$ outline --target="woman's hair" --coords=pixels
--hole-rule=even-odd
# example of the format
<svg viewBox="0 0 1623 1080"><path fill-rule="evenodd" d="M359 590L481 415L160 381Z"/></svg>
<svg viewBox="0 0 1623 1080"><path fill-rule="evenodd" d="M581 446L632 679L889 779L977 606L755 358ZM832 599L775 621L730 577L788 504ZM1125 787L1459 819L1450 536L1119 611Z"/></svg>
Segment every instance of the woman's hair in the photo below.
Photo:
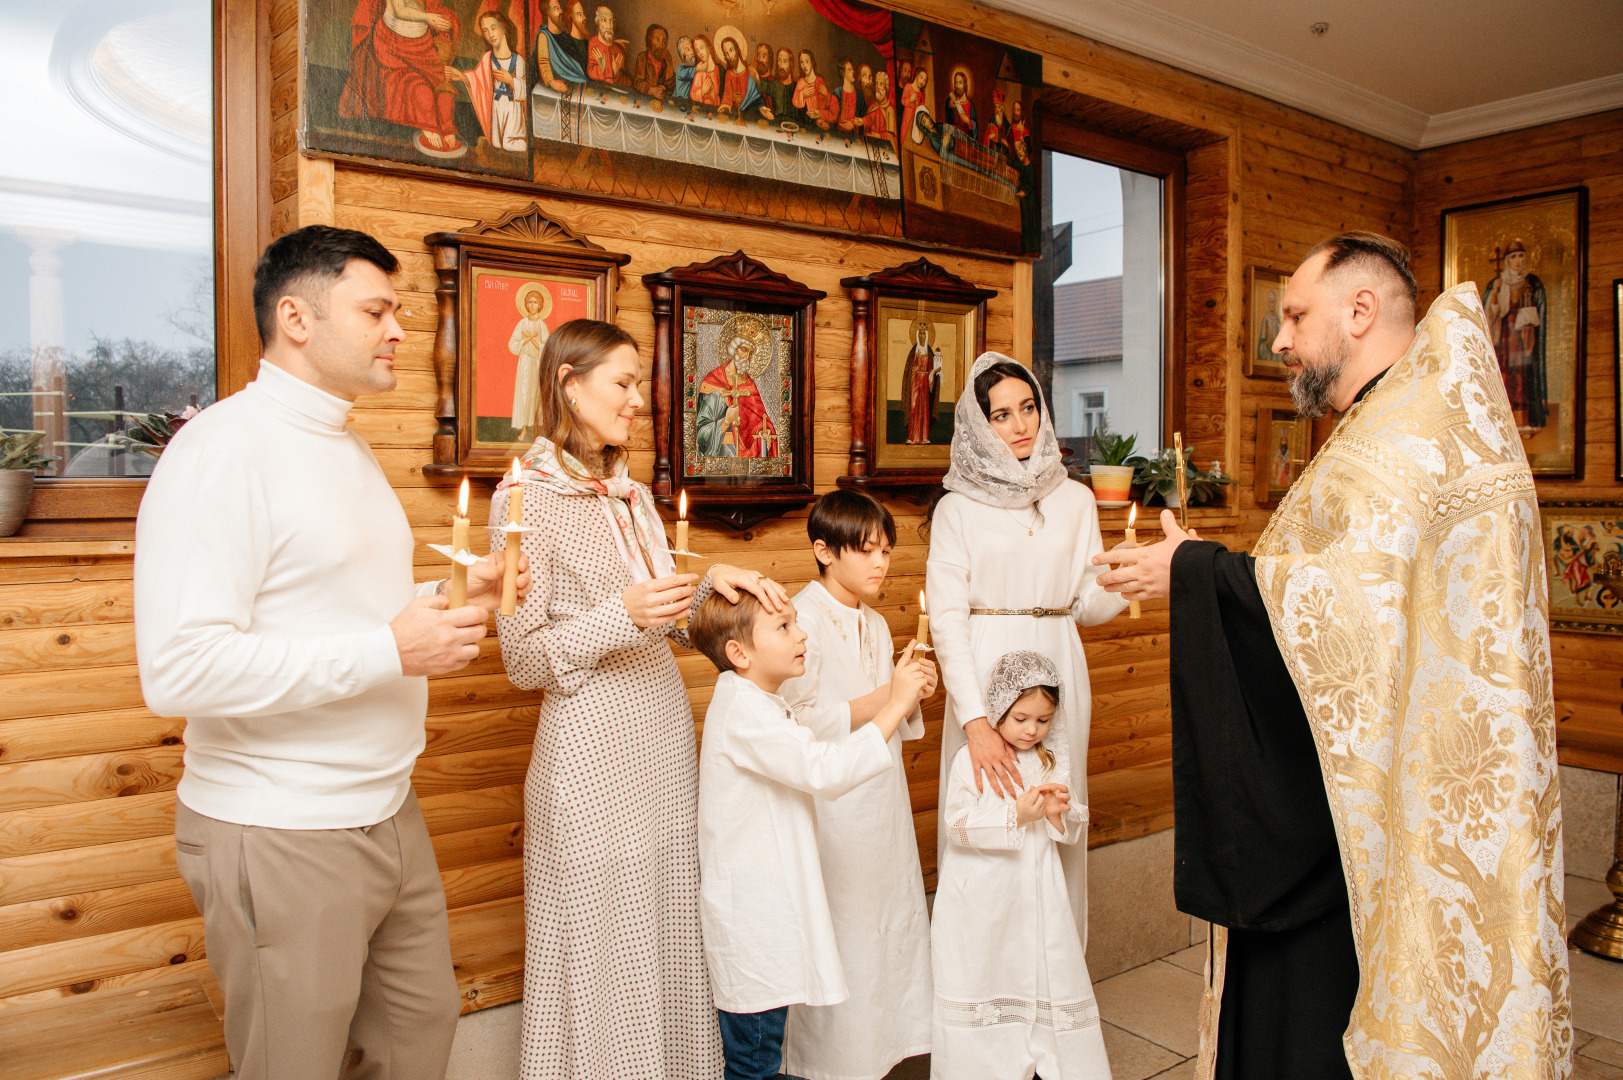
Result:
<svg viewBox="0 0 1623 1080"><path fill-rule="evenodd" d="M1031 388L1034 399L1040 402L1043 397L1033 374L1021 364L1011 360L994 362L976 376L972 386L975 398L984 416L990 420L991 409L989 396L992 388L1007 378L1018 378ZM931 496L923 512L924 520L919 527L920 536L927 540L936 507L947 492L945 486L938 486ZM1033 503L1037 521L1042 522L1040 502Z"/></svg>
<svg viewBox="0 0 1623 1080"><path fill-rule="evenodd" d="M1051 705L1057 706L1060 698L1059 687L1046 685L1038 685L1026 689L1009 707L996 723L1000 725L1017 703L1032 690L1038 690ZM1043 777L1047 777L1054 767L1056 759L1054 754L1040 741L1033 746L1044 767Z"/></svg>
<svg viewBox="0 0 1623 1080"><path fill-rule="evenodd" d="M542 436L595 472L605 475L628 454L624 446L592 445L569 403L569 394L559 376L562 368L570 367L568 378L585 378L604 361L613 350L624 345L637 346L630 334L612 323L582 318L565 322L551 333L542 351L539 376L539 429Z"/></svg>

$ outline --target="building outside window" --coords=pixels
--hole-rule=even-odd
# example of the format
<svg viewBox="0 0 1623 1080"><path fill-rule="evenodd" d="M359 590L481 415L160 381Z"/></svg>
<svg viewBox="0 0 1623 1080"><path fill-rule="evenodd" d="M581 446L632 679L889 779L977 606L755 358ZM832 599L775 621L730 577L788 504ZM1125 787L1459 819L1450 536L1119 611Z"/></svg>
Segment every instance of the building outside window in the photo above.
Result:
<svg viewBox="0 0 1623 1080"><path fill-rule="evenodd" d="M1135 436L1138 449L1148 453L1160 447L1163 437L1165 350L1165 195L1163 179L1051 149L1044 154L1048 173L1052 255L1044 258L1051 281L1038 280L1037 288L1051 288L1051 389L1056 433L1079 464L1086 461L1091 435L1106 415L1112 431ZM1042 303L1036 304L1038 338L1044 333Z"/></svg>
<svg viewBox="0 0 1623 1080"><path fill-rule="evenodd" d="M7 42L8 63L0 71L0 87L15 106L0 112L0 141L13 150L0 163L0 430L43 432L42 452L59 459L43 476L136 476L150 473L154 458L124 449L119 437L135 414L210 404L217 393L214 271L212 5L196 0L125 0L82 4L9 4L0 10L0 38Z"/></svg>
<svg viewBox="0 0 1623 1080"><path fill-rule="evenodd" d="M1104 421L1108 402L1108 388L1102 387L1073 390L1072 417L1080 419L1073 437L1090 438Z"/></svg>

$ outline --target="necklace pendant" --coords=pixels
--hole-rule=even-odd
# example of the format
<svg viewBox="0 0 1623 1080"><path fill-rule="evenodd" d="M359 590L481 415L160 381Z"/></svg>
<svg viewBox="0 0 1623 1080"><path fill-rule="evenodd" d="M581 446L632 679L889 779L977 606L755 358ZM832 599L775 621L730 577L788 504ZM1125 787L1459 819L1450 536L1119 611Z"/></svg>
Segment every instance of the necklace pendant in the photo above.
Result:
<svg viewBox="0 0 1623 1080"><path fill-rule="evenodd" d="M1034 531L1030 529L1028 529L1028 536L1034 536Z"/></svg>

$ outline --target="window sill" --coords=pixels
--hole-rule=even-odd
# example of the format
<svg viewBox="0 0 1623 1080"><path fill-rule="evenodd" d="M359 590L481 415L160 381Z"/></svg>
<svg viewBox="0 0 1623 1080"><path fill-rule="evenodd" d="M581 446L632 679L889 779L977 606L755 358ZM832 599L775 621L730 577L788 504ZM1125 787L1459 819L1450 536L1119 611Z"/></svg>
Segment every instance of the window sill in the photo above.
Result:
<svg viewBox="0 0 1623 1080"><path fill-rule="evenodd" d="M97 477L75 478L43 477L36 480L34 495L28 513L17 539L33 541L129 541L133 538L135 520L146 485L146 477Z"/></svg>

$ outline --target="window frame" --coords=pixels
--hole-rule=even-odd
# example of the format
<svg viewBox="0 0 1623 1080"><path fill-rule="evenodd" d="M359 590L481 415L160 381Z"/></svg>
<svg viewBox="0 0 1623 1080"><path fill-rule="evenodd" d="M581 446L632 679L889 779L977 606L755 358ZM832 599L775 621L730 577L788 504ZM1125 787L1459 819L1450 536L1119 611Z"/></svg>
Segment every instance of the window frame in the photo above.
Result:
<svg viewBox="0 0 1623 1080"><path fill-rule="evenodd" d="M270 35L269 0L212 0L214 251L216 378L216 400L244 387L252 378L260 352L252 309L252 269L260 251L270 238ZM147 478L81 477L36 477L33 502L19 535L122 539L130 536Z"/></svg>
<svg viewBox="0 0 1623 1080"><path fill-rule="evenodd" d="M1185 381L1185 194L1187 167L1184 152L1094 128L1067 117L1045 112L1042 123L1042 149L1089 160L1162 179L1162 218L1161 251L1163 318L1162 333L1162 423L1165 436L1183 429L1186 412Z"/></svg>

